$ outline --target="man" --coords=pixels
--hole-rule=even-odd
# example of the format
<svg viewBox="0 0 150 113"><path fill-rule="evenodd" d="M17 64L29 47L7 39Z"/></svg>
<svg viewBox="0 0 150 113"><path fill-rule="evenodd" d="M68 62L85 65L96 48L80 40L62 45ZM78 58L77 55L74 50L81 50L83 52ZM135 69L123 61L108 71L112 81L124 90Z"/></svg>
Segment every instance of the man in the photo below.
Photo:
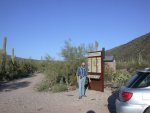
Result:
<svg viewBox="0 0 150 113"><path fill-rule="evenodd" d="M81 67L78 68L77 73L78 78L79 90L79 99L80 99L84 96L85 98L85 83L88 72L88 69L86 67L84 62L82 62Z"/></svg>

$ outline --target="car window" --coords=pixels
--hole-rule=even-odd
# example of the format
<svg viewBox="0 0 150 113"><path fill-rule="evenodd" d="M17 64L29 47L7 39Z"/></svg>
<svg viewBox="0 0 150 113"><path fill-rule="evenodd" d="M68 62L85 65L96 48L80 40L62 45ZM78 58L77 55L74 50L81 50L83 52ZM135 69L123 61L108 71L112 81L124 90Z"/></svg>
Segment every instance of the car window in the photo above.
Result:
<svg viewBox="0 0 150 113"><path fill-rule="evenodd" d="M150 86L150 74L148 73L138 73L138 78L137 76L136 82L135 80L131 87L134 88L142 88Z"/></svg>
<svg viewBox="0 0 150 113"><path fill-rule="evenodd" d="M125 86L129 88L131 87L134 82L135 82L138 77L138 74L134 74L136 75L133 75L129 81L127 82Z"/></svg>
<svg viewBox="0 0 150 113"><path fill-rule="evenodd" d="M138 86L138 87L142 87L140 88L145 87L146 87L150 86L150 73L148 76L143 79L143 81L141 81L141 82Z"/></svg>

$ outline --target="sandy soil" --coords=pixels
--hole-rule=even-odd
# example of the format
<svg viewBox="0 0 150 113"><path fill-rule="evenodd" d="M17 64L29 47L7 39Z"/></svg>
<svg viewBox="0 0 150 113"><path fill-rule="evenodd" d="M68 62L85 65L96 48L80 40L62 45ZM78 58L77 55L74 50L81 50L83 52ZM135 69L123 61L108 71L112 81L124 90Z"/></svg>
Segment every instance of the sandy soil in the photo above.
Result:
<svg viewBox="0 0 150 113"><path fill-rule="evenodd" d="M37 75L31 77L13 81L8 83L2 84L0 86L0 113L115 113L115 108L114 104L115 98L112 94L110 89L105 89L104 93L96 91L87 90L86 95L88 96L79 100L78 97L78 93L76 89L76 91L72 91L60 93L43 92L41 93L34 90L35 85L40 82L43 78L43 74L35 74Z"/></svg>

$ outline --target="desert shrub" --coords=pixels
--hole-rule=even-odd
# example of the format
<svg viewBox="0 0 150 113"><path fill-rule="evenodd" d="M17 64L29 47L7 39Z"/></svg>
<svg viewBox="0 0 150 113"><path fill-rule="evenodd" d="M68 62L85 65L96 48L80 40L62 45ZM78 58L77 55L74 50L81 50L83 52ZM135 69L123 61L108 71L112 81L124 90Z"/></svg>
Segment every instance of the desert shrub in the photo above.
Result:
<svg viewBox="0 0 150 113"><path fill-rule="evenodd" d="M71 81L70 85L72 86L75 85L76 87L77 83L77 76L75 75L73 76L71 76Z"/></svg>
<svg viewBox="0 0 150 113"><path fill-rule="evenodd" d="M48 81L44 80L36 86L37 91L41 91L39 92L44 91L49 91L50 89Z"/></svg>
<svg viewBox="0 0 150 113"><path fill-rule="evenodd" d="M123 85L128 81L131 76L127 71L117 71L117 72L113 74L112 83L117 86L119 87Z"/></svg>
<svg viewBox="0 0 150 113"><path fill-rule="evenodd" d="M105 66L105 69L104 73L105 71L104 76L104 81L107 82L112 82L113 75L114 73L112 69L107 67L108 66Z"/></svg>
<svg viewBox="0 0 150 113"><path fill-rule="evenodd" d="M143 59L141 55L140 54L138 58L131 58L126 61L117 61L117 73L113 75L114 77L113 76L113 81L112 81L113 83L118 85L119 86L120 86L126 83L126 81L128 81L132 74L133 75L137 70L144 69L147 67L150 67L150 65L148 61L144 59ZM125 71L122 71L123 70Z"/></svg>
<svg viewBox="0 0 150 113"><path fill-rule="evenodd" d="M133 73L138 69L143 69L150 66L150 64L148 60L144 59L143 58L141 54L137 55L137 58L132 57L125 61L119 60L121 61L117 61L117 68L118 70L123 69L127 69L129 73L133 74L131 73Z"/></svg>
<svg viewBox="0 0 150 113"><path fill-rule="evenodd" d="M144 59L143 59L141 55L139 55L139 58L131 58L125 61L122 60L118 61L117 59L116 63L117 69L116 73L113 73L112 70L106 67L105 68L105 82L109 81L110 82L114 85L121 87L119 86L123 85L130 79L131 75L133 75L137 70L147 68L145 67L150 67L150 65L148 61Z"/></svg>
<svg viewBox="0 0 150 113"><path fill-rule="evenodd" d="M14 47L12 50L12 54L11 56L7 55L6 47L7 45L7 38L5 37L4 36L3 47L4 48L0 49L0 81L12 80L15 79L28 76L28 75L33 73L37 70L37 66L38 62L31 59L26 59L16 58L14 52Z"/></svg>
<svg viewBox="0 0 150 113"><path fill-rule="evenodd" d="M6 80L4 81L9 80L17 79L19 78L26 77L32 74L36 71L37 71L37 69L36 62L35 62L28 60L20 60L16 59L14 63L12 63L12 60L9 56L6 60L5 69L5 73L2 74L1 79L2 80ZM1 71L0 73L2 73Z"/></svg>
<svg viewBox="0 0 150 113"><path fill-rule="evenodd" d="M61 92L69 90L68 89L66 84L56 84L52 87L52 91L55 92Z"/></svg>
<svg viewBox="0 0 150 113"><path fill-rule="evenodd" d="M123 85L128 81L131 76L131 74L126 70L128 69L122 69L118 70L114 73L112 69L111 69L106 66L105 69L105 74L104 79L105 77L105 82L109 82L113 84L113 86L118 87L122 86Z"/></svg>

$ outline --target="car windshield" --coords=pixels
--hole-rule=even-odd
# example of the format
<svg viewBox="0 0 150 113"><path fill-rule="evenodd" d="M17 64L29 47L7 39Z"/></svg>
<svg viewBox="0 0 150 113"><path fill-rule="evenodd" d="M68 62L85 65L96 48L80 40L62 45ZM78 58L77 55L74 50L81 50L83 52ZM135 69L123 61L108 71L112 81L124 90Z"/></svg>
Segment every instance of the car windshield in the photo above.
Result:
<svg viewBox="0 0 150 113"><path fill-rule="evenodd" d="M133 76L126 85L126 87L131 88L141 88L150 86L150 73L147 73L139 72Z"/></svg>

